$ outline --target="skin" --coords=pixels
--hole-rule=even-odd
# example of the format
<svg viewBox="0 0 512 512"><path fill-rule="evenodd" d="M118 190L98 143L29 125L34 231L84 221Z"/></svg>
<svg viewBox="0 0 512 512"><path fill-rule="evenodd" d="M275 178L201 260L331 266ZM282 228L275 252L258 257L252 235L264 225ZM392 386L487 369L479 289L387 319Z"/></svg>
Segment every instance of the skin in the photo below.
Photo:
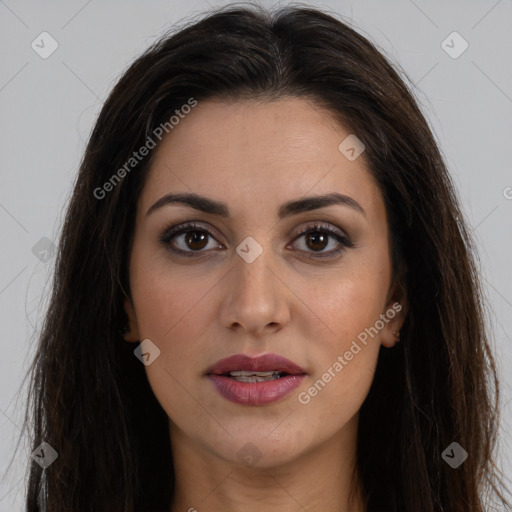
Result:
<svg viewBox="0 0 512 512"><path fill-rule="evenodd" d="M364 511L360 486L354 486L354 499L350 502L351 478L355 465L358 413L372 383L380 346L393 347L405 316L404 298L392 278L390 244L386 211L379 187L365 166L364 155L350 162L337 147L351 132L334 120L329 112L304 99L288 98L270 102L247 100L235 103L201 101L160 144L138 203L134 243L130 259L131 300L125 302L130 327L126 341L151 340L160 350L160 356L145 368L153 391L167 415L176 476L176 490L171 511L249 512L256 511ZM240 353L253 355L269 353L281 354L306 370L307 376L299 388L281 400L261 407L235 404L221 396L203 373L217 360ZM343 368L305 405L298 400L350 347L359 334L371 326L398 301L404 306ZM364 209L365 215L347 205L332 205L278 219L278 208L287 201L334 192L348 195ZM227 203L231 214L227 219L175 203L145 214L153 204L169 193L194 193ZM315 220L342 231L355 245L330 258L317 257L340 246L332 235L323 244L299 233ZM186 234L179 234L166 246L158 241L169 227L193 220L214 234L201 242L186 243ZM247 236L253 237L264 250L256 260L248 264L235 250ZM190 258L171 253L170 245L196 254ZM244 449L253 455L253 463L245 464L237 454Z"/></svg>

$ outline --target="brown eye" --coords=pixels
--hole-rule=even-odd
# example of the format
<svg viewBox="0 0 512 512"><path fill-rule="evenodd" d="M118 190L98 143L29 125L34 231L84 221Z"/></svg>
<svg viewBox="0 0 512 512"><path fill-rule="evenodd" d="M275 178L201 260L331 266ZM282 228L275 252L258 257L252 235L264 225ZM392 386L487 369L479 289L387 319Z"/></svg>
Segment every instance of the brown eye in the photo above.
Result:
<svg viewBox="0 0 512 512"><path fill-rule="evenodd" d="M306 245L311 249L315 251L322 251L328 245L329 237L323 233L319 232L312 232L305 235Z"/></svg>
<svg viewBox="0 0 512 512"><path fill-rule="evenodd" d="M160 243L176 254L187 256L197 256L210 252L209 249L222 248L223 246L217 242L213 235L209 231L194 223L189 223L182 225L174 226L160 237Z"/></svg>
<svg viewBox="0 0 512 512"><path fill-rule="evenodd" d="M184 240L186 245L193 250L200 250L204 248L207 244L208 239L209 235L207 233L200 231L190 231L186 232Z"/></svg>
<svg viewBox="0 0 512 512"><path fill-rule="evenodd" d="M325 258L334 257L338 255L347 248L353 247L351 240L345 235L343 231L337 229L333 229L329 224L314 224L309 226L297 236L293 244L297 248L309 258ZM329 247L331 250L324 250Z"/></svg>
<svg viewBox="0 0 512 512"><path fill-rule="evenodd" d="M297 236L292 245L309 258L333 258L346 249L354 246L342 230L334 229L328 224L315 224L309 226ZM189 223L182 225L174 226L159 238L160 243L176 254L186 256L196 256L207 255L213 249L221 249L225 247L217 241L213 234L207 229L203 229L200 225L193 223Z"/></svg>

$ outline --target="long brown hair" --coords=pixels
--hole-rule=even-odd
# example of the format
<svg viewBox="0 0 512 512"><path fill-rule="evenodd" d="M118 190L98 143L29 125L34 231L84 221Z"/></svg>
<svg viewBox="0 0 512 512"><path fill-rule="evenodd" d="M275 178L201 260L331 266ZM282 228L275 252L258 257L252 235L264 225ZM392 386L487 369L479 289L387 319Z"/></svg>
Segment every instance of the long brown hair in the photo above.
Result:
<svg viewBox="0 0 512 512"><path fill-rule="evenodd" d="M493 460L498 424L499 389L493 357L485 330L482 298L472 242L451 181L429 126L399 73L373 44L334 16L306 7L285 7L272 13L254 5L222 7L160 39L129 67L107 98L90 138L73 191L59 243L51 298L30 375L29 399L25 421L31 429L33 448L45 441L58 452L58 459L45 470L47 508L52 512L169 510L174 482L167 417L150 388L144 369L121 333L127 321L122 300L130 294L127 267L133 236L136 204L152 161L150 153L111 187L103 187L162 124L190 100L259 98L268 101L288 96L307 98L326 108L367 146L363 156L383 195L388 213L394 268L405 286L409 310L397 349L380 351L374 382L360 412L357 467L362 479L368 512L485 512L488 496L507 504L503 479ZM29 469L27 512L41 511L38 500L43 479L41 467L33 461ZM454 470L441 455L455 441L469 454L464 463Z"/></svg>

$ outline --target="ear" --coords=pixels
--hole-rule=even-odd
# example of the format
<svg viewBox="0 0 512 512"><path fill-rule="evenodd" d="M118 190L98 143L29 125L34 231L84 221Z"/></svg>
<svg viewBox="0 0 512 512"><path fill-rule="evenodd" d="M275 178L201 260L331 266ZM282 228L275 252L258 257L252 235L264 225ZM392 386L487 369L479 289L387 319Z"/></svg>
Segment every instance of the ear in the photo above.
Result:
<svg viewBox="0 0 512 512"><path fill-rule="evenodd" d="M123 334L123 338L127 341L132 342L136 342L140 340L139 331L137 322L134 308L131 302L128 298L125 298L124 304L124 308L126 313L128 317L128 327L127 331Z"/></svg>
<svg viewBox="0 0 512 512"><path fill-rule="evenodd" d="M383 311L385 326L382 331L381 340L381 344L388 348L394 347L399 341L400 331L404 323L408 311L406 294L403 286L399 281L395 281L391 287L386 306L384 311Z"/></svg>

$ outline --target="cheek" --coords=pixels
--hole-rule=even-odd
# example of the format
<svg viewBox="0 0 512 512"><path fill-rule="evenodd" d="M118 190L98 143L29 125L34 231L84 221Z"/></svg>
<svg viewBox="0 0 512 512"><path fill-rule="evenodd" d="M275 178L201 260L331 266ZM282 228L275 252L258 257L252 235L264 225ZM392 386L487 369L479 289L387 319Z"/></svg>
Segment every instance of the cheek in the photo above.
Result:
<svg viewBox="0 0 512 512"><path fill-rule="evenodd" d="M296 313L297 319L302 315L303 328L321 330L326 335L317 338L327 352L339 351L344 349L354 339L368 328L374 325L384 311L389 284L390 274L386 264L374 262L370 265L366 265L362 259L355 259L337 271L322 275L302 277L300 281L295 283L294 291L307 307L303 312L308 311L307 315ZM314 341L313 332L308 332L308 336Z"/></svg>
<svg viewBox="0 0 512 512"><path fill-rule="evenodd" d="M134 291L137 300L136 304L137 318L141 337L148 338L155 342L161 350L167 353L171 352L175 357L194 348L199 334L211 320L208 312L211 308L211 301L209 297L209 289L215 285L215 281L191 276L187 278L168 272L151 271L144 273L144 279Z"/></svg>
<svg viewBox="0 0 512 512"><path fill-rule="evenodd" d="M327 421L330 414L339 422L344 423L359 409L367 394L372 383L380 347L381 328L382 322L377 323L384 310L389 281L389 272L385 264L375 262L370 266L364 265L364 261L360 260L356 264L341 270L336 279L329 279L308 288L305 281L300 291L307 300L313 313L309 318L316 316L322 320L322 336L318 336L319 331L312 321L305 321L301 326L304 333L305 341L310 341L310 360L315 371L310 377L298 401L312 412L312 421L321 423Z"/></svg>
<svg viewBox="0 0 512 512"><path fill-rule="evenodd" d="M178 267L162 249L156 245L149 235L142 233L133 249L130 267L130 279L140 335L165 343L186 325L190 326L190 318L201 319L203 310L208 304L208 292L219 280L219 276L215 277L211 272L207 272L188 266Z"/></svg>
<svg viewBox="0 0 512 512"><path fill-rule="evenodd" d="M375 335L368 329L374 325L381 312L376 303L374 295L364 293L359 286L343 286L344 295L335 305L323 303L324 313L330 312L328 320L329 327L335 334L331 334L329 339L317 344L312 343L310 354L314 370L307 379L304 387L300 389L297 399L300 408L304 408L305 421L310 423L313 429L328 430L332 435L343 425L347 424L360 408L364 401L372 384L380 348L379 334ZM310 334L310 339L315 340L315 336Z"/></svg>
<svg viewBox="0 0 512 512"><path fill-rule="evenodd" d="M160 355L152 364L145 367L146 373L153 392L169 417L175 419L185 417L190 423L204 424L204 411L189 397L204 368L205 350L204 344L205 334L212 326L211 302L208 291L216 282L205 279L180 276L176 277L176 273L159 272L154 268L144 273L144 279L139 281L139 286L134 289L134 295L137 299L136 306L137 318L141 340L147 338L154 342L160 350Z"/></svg>

